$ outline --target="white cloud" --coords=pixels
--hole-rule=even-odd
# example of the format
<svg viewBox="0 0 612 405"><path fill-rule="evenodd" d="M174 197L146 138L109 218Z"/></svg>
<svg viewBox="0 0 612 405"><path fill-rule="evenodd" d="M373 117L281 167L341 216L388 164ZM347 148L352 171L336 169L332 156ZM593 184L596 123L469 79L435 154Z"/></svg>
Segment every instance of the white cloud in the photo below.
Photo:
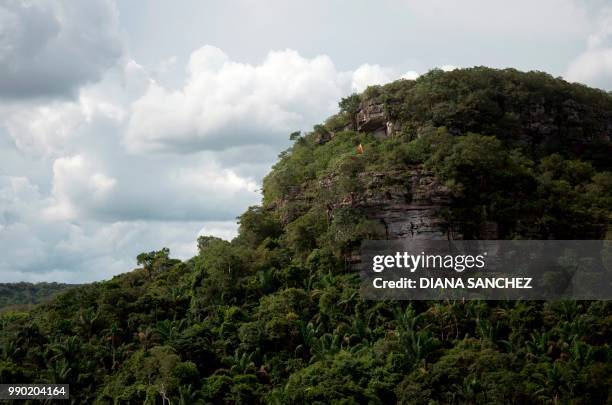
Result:
<svg viewBox="0 0 612 405"><path fill-rule="evenodd" d="M49 220L75 220L88 211L107 204L109 196L116 184L117 180L97 171L88 158L80 155L56 159L53 165L53 187L50 206L43 211L43 217Z"/></svg>
<svg viewBox="0 0 612 405"><path fill-rule="evenodd" d="M89 129L88 125L95 120L107 120L121 123L126 114L122 107L101 98L89 91L82 91L77 101L61 101L42 104L34 104L28 103L9 106L2 114L6 117L4 122L8 135L13 138L17 148L26 154L41 157L51 157L68 153L87 139L77 139L86 135Z"/></svg>
<svg viewBox="0 0 612 405"><path fill-rule="evenodd" d="M409 80L415 80L420 76L416 71L412 71L412 70L405 73L401 76L401 78Z"/></svg>
<svg viewBox="0 0 612 405"><path fill-rule="evenodd" d="M212 221L206 223L200 230L198 233L198 236L208 236L212 235L226 240L230 240L237 236L238 226L236 221Z"/></svg>
<svg viewBox="0 0 612 405"><path fill-rule="evenodd" d="M0 227L0 242L3 254L0 258L0 273L4 282L33 281L89 282L108 278L119 273L127 272L136 267L135 257L139 252L157 250L165 246L170 248L172 256L185 260L197 253L196 241L203 222L155 222L131 221L105 224L87 222L78 224L70 223L59 223L51 225L47 223L30 224L18 223ZM213 226L213 231L220 229L222 237L224 232L231 236L231 230Z"/></svg>
<svg viewBox="0 0 612 405"><path fill-rule="evenodd" d="M78 128L84 120L83 112L76 103L55 103L48 105L44 105L31 108L20 108L11 114L5 122L9 135L14 139L17 148L30 154L44 156L59 153L64 146L68 144L77 134Z"/></svg>
<svg viewBox="0 0 612 405"><path fill-rule="evenodd" d="M118 17L113 3L109 0L82 0L70 3L57 0L33 0L29 1L9 0L0 4L0 98L21 98L47 96L67 96L75 92L81 84L98 80L104 71L118 60L123 52L118 33Z"/></svg>
<svg viewBox="0 0 612 405"><path fill-rule="evenodd" d="M4 176L0 175L0 225L7 227L15 223L23 222L38 221L37 212L42 205L42 198L37 186L33 184L25 177L9 176Z"/></svg>
<svg viewBox="0 0 612 405"><path fill-rule="evenodd" d="M583 53L574 61L569 66L566 74L566 78L571 81L579 82L606 89L612 89L612 48L605 48L601 49L591 49Z"/></svg>
<svg viewBox="0 0 612 405"><path fill-rule="evenodd" d="M34 269L39 265L43 266L40 270L44 269L44 262L47 257L44 241L38 236L36 230L28 224L16 222L11 224L5 225L0 230L0 242L3 253L0 259L0 274L6 271L17 270L28 268ZM2 279L6 280L4 273Z"/></svg>
<svg viewBox="0 0 612 405"><path fill-rule="evenodd" d="M122 221L102 222L81 217L68 221L45 218L45 208L54 205L53 197L44 196L36 186L23 177L0 176L0 244L2 251L0 258L0 274L4 282L21 281L45 281L88 282L105 278L135 268L135 256L140 252L159 249L164 246L170 247L173 257L186 259L195 255L197 235L204 233L230 238L236 235L236 221ZM85 163L76 157L62 161L63 170L80 168ZM100 183L91 185L95 190L100 188Z"/></svg>
<svg viewBox="0 0 612 405"><path fill-rule="evenodd" d="M270 52L261 64L255 65L232 61L222 50L211 46L205 46L192 53L186 69L187 78L184 86L177 90L169 89L153 81L144 95L132 104L129 123L124 142L129 151L140 153L155 151L174 152L191 152L201 150L222 150L237 146L270 144L277 145L286 140L287 134L295 130L308 130L313 125L336 111L338 99L353 91L361 91L369 85L388 82L401 76L395 70L367 64L360 66L353 72L339 72L329 57L320 55L308 60L293 50Z"/></svg>
<svg viewBox="0 0 612 405"><path fill-rule="evenodd" d="M446 72L451 71L457 69L457 67L453 65L451 65L445 64L440 67L440 69Z"/></svg>
<svg viewBox="0 0 612 405"><path fill-rule="evenodd" d="M181 167L169 175L175 179L177 186L192 187L197 188L202 187L210 191L214 190L223 194L229 194L243 191L257 191L258 187L256 182L247 178L240 177L232 169L226 169L216 166L207 165L199 167Z"/></svg>
<svg viewBox="0 0 612 405"><path fill-rule="evenodd" d="M612 87L612 8L607 8L609 9L602 13L596 30L588 36L586 50L570 63L565 75L566 79L610 90Z"/></svg>
<svg viewBox="0 0 612 405"><path fill-rule="evenodd" d="M352 91L357 92L361 92L371 85L377 85L386 83L398 77L398 76L393 70L393 69L381 67L380 65L376 65L364 64L356 69L353 74L351 86Z"/></svg>
<svg viewBox="0 0 612 405"><path fill-rule="evenodd" d="M101 136L92 129L110 125L115 125L114 131L121 131L120 126L127 116L128 103L144 91L149 79L143 68L132 60L128 60L106 72L101 81L81 87L74 100L23 100L0 104L0 120L19 151L30 156L50 159L79 152L81 147L90 143L93 137Z"/></svg>
<svg viewBox="0 0 612 405"><path fill-rule="evenodd" d="M251 65L231 61L228 56L219 49L211 46L205 46L192 53L187 68L187 78L184 87L178 90L167 89L153 81L144 95L133 103L125 144L132 152L220 150L239 145L275 144L284 139L289 132L306 127L335 110L335 100L345 93L346 85L329 58L324 55L307 60L294 51L271 52L260 65Z"/></svg>
<svg viewBox="0 0 612 405"><path fill-rule="evenodd" d="M157 83L143 66L128 58L107 70L98 82L81 86L72 100L21 100L0 104L0 113L7 135L22 156L46 164L51 175L40 177L6 176L0 179L0 242L12 252L0 259L0 272L6 280L53 280L88 281L130 270L138 252L169 246L174 256L186 259L195 253L198 234L211 234L229 239L237 233L235 217L260 200L260 181L287 143L287 134L296 129L307 130L336 111L339 98L373 84L383 83L400 76L399 71L375 65L362 65L354 71L339 72L328 56L306 58L291 50L272 52L258 65L235 62L218 48L206 46L194 51L187 65L184 85L177 89Z"/></svg>
<svg viewBox="0 0 612 405"><path fill-rule="evenodd" d="M225 168L214 162L206 161L206 157L197 155L185 159L165 157L161 157L151 160L138 161L131 176L123 176L125 182L118 187L112 200L96 214L101 218L119 218L123 220L190 220L213 221L233 219L249 205L256 204L260 200L258 180L249 175L238 175L232 168ZM117 176L123 169L118 169ZM156 166L156 162L160 162L160 166ZM120 168L125 167L120 163Z"/></svg>

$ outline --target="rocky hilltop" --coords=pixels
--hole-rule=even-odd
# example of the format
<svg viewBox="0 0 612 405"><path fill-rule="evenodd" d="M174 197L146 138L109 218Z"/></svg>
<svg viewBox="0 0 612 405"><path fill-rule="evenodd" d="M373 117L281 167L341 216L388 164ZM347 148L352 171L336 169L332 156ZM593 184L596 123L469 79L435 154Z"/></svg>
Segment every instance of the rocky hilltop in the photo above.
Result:
<svg viewBox="0 0 612 405"><path fill-rule="evenodd" d="M402 80L383 86L370 87L363 94L350 96L340 102L341 112L300 140L295 148L303 147L309 141L322 149L337 136L342 138L341 143L357 144L370 141L375 149L351 158L365 160L365 164L351 163L359 173L353 173L353 181L360 184L359 191L352 191L335 201L328 201L327 211L340 207L350 207L379 223L384 231L377 234L386 238L435 238L460 239L464 236L491 239L509 236L513 231L500 228L500 222L487 212L497 207L481 205L475 216L449 215L454 205L461 204L466 191L442 175L427 158L408 154L400 161L392 161L408 143L424 143L441 134L459 139L467 135L494 137L505 150L520 153L533 162L552 156L571 159L585 159L597 169L609 170L612 159L612 99L609 93L562 81L540 72L522 73L512 69L500 70L475 68L450 72L433 71L416 81ZM304 182L301 187L294 186L291 192L279 198L314 203L311 198L318 195L310 182ZM318 177L319 189L334 188L334 182L343 176L333 171ZM604 235L607 226L604 217L601 223L592 224L591 237ZM386 170L366 170L371 164L369 153L385 161L374 164ZM380 145L399 149L388 154L380 154ZM270 207L287 206L287 202L277 201ZM539 236L554 236L542 228ZM274 181L274 173L269 176L268 185ZM480 194L487 190L472 190ZM293 220L291 214L285 221ZM466 221L469 229L465 235Z"/></svg>

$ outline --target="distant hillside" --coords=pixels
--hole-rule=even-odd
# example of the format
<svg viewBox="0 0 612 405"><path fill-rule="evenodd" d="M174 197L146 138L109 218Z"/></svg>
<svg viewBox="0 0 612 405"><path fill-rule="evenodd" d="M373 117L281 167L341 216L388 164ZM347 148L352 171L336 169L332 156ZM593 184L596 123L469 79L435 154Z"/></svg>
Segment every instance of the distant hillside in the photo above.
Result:
<svg viewBox="0 0 612 405"><path fill-rule="evenodd" d="M78 286L74 284L52 283L43 282L39 283L31 283L21 282L19 283L0 283L0 311L9 307L31 305L49 301L52 298L59 293L71 288Z"/></svg>

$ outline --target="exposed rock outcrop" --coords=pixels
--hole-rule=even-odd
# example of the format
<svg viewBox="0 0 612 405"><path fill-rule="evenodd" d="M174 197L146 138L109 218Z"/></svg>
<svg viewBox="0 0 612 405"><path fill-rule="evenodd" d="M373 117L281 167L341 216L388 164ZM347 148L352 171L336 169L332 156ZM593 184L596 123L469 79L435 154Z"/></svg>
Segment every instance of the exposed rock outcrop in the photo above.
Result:
<svg viewBox="0 0 612 405"><path fill-rule="evenodd" d="M379 220L384 225L387 239L460 239L461 235L443 216L444 209L450 206L452 199L450 190L439 182L434 176L432 172L424 169L420 166L414 166L405 171L400 171L392 173L363 173L363 177L369 178L368 190L358 199L354 205L363 210L369 218Z"/></svg>
<svg viewBox="0 0 612 405"><path fill-rule="evenodd" d="M432 172L424 169L420 164L405 169L392 172L364 172L359 175L360 182L365 185L365 191L349 195L335 205L336 207L350 206L364 212L369 219L380 221L383 227L386 239L462 239L461 227L454 224L450 224L444 215L444 211L451 206L452 198L450 190L438 181ZM323 179L320 187L333 187L334 178Z"/></svg>
<svg viewBox="0 0 612 405"><path fill-rule="evenodd" d="M328 142L332 139L333 135L334 134L329 131L326 130L322 132L318 132L315 137L314 142L318 145L322 145Z"/></svg>
<svg viewBox="0 0 612 405"><path fill-rule="evenodd" d="M361 131L373 132L385 126L387 118L387 114L385 112L383 103L377 103L372 100L367 100L361 103L360 108L356 115L357 129Z"/></svg>
<svg viewBox="0 0 612 405"><path fill-rule="evenodd" d="M413 165L405 169L386 172L361 172L356 179L363 187L362 191L346 194L328 206L327 218L332 221L335 210L342 207L351 207L363 212L368 219L381 223L381 237L388 239L407 239L452 240L463 239L462 225L457 222L450 222L447 214L453 203L453 197L450 189L440 182L431 170L427 170L421 165ZM282 223L288 223L301 214L300 209L310 206L312 202L308 196L313 195L298 187L294 187L285 200L272 204L267 208L280 210ZM486 222L481 226L480 239L498 239L498 225L493 222ZM337 187L335 175L320 179L318 187L324 189L333 189Z"/></svg>
<svg viewBox="0 0 612 405"><path fill-rule="evenodd" d="M373 100L367 100L362 102L355 118L358 131L372 133L374 136L379 138L391 136L399 132L400 128L399 122L391 120L385 110L384 104Z"/></svg>

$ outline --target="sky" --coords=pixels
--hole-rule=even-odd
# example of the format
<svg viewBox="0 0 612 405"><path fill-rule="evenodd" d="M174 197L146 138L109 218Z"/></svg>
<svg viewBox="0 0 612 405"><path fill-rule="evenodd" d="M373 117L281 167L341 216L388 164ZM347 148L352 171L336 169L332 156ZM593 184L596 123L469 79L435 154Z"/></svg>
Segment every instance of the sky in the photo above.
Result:
<svg viewBox="0 0 612 405"><path fill-rule="evenodd" d="M289 146L288 135L295 130L307 131L336 111L339 99L369 86L403 78L414 78L434 67L449 69L480 65L544 71L569 80L612 91L612 1L533 0L430 0L334 1L230 0L226 1L166 0L145 3L134 0L3 0L0 4L0 282L45 281L80 283L106 279L134 268L137 253L169 247L173 257L185 259L195 255L197 235L214 235L230 240L237 232L236 218L249 206L259 204L261 183L280 152Z"/></svg>

